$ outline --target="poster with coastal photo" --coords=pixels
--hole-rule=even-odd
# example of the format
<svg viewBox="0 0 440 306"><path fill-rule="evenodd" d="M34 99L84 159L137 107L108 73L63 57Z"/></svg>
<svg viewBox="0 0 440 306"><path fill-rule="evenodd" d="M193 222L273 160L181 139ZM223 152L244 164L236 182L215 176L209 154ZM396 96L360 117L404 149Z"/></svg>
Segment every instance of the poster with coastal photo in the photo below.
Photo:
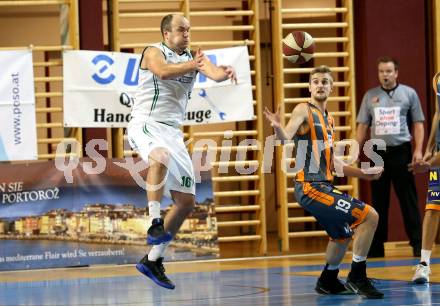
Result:
<svg viewBox="0 0 440 306"><path fill-rule="evenodd" d="M0 164L0 244L0 271L24 269L32 269L103 264L125 264L138 262L150 248L146 244L146 232L150 222L146 205L146 191L136 183L134 169L138 170L137 175L143 179L147 173L144 166L139 166L143 162L138 159L102 159L106 167L99 169L97 164L88 159L80 159L75 167L67 167L62 172L57 168L54 161L42 161L25 164ZM170 261L216 258L219 254L215 213L210 176L209 172L202 175L202 181L196 185L196 209L185 222L168 249L165 259ZM129 171L128 162L138 166Z"/></svg>

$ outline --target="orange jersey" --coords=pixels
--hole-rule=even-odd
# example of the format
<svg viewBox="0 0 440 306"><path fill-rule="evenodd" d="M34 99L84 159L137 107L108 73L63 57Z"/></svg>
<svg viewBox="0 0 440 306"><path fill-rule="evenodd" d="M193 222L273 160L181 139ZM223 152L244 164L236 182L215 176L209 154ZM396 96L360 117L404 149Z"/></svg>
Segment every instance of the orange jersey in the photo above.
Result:
<svg viewBox="0 0 440 306"><path fill-rule="evenodd" d="M308 121L309 129L303 133L297 132L294 138L296 149L296 167L303 167L296 175L296 181L302 182L307 181L333 181L332 171L333 149L334 123L334 119L326 112L324 115L317 107L308 102Z"/></svg>

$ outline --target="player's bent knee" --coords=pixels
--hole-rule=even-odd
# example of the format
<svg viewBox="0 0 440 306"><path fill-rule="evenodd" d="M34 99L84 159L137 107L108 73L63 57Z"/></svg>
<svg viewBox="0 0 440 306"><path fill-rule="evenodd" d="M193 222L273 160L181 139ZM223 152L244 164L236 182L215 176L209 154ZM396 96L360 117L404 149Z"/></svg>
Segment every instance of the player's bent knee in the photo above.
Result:
<svg viewBox="0 0 440 306"><path fill-rule="evenodd" d="M184 212L187 215L193 212L193 211L195 207L195 203L194 199L186 199L182 201L181 200L180 206L181 208Z"/></svg>
<svg viewBox="0 0 440 306"><path fill-rule="evenodd" d="M168 164L170 157L168 150L160 148L156 149L155 149L150 153L149 158L150 167L151 166L158 166L162 165L164 166L168 165Z"/></svg>
<svg viewBox="0 0 440 306"><path fill-rule="evenodd" d="M182 213L187 214L189 214L194 210L195 206L195 199L194 195L190 194L186 194L178 193L173 196L176 205Z"/></svg>
<svg viewBox="0 0 440 306"><path fill-rule="evenodd" d="M329 239L338 245L341 246L345 246L352 241L352 237L347 237L345 238L341 238L335 239L331 238Z"/></svg>
<svg viewBox="0 0 440 306"><path fill-rule="evenodd" d="M189 215L193 212L195 207L195 203L190 201L182 201L184 202L176 203L177 206L178 204L178 208L181 215L185 216L185 217Z"/></svg>
<svg viewBox="0 0 440 306"><path fill-rule="evenodd" d="M189 201L185 201L184 205L185 207L189 212L189 213L193 211L195 207L195 201L193 200L187 200Z"/></svg>
<svg viewBox="0 0 440 306"><path fill-rule="evenodd" d="M369 209L369 210L366 216L365 221L367 221L371 223L377 224L379 220L379 215L375 209L371 206L368 205Z"/></svg>

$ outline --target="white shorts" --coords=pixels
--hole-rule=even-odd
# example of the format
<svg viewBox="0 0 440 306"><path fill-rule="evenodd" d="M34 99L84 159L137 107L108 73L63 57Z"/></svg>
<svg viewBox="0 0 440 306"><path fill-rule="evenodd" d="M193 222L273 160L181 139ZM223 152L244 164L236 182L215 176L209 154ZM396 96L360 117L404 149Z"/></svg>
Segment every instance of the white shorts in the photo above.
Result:
<svg viewBox="0 0 440 306"><path fill-rule="evenodd" d="M195 180L192 162L183 140L184 139L182 131L178 128L151 120L134 122L133 120L129 122L127 129L128 139L131 146L139 154L142 159L148 163L149 156L153 149L160 148L164 148L169 152L170 156L167 175L164 190L164 195L171 198L170 190L172 190L195 195Z"/></svg>

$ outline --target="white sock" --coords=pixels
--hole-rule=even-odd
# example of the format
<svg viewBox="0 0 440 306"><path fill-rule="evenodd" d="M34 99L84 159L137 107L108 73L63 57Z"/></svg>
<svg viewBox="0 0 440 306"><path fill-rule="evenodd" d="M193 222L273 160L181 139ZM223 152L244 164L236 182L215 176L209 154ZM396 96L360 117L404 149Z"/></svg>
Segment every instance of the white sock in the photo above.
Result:
<svg viewBox="0 0 440 306"><path fill-rule="evenodd" d="M168 242L159 244L160 245L155 245L153 246L148 254L148 260L151 261L155 261L159 258L164 256L163 255L166 249L170 242L169 240Z"/></svg>
<svg viewBox="0 0 440 306"><path fill-rule="evenodd" d="M421 252L421 262L426 262L427 265L430 265L430 259L431 253L432 251L430 250L426 250L422 249Z"/></svg>
<svg viewBox="0 0 440 306"><path fill-rule="evenodd" d="M161 211L160 206L160 202L156 201L149 201L148 204L149 212L149 216L151 216L153 220L154 219L159 218L161 217L160 213Z"/></svg>
<svg viewBox="0 0 440 306"><path fill-rule="evenodd" d="M328 264L327 269L328 270L335 270L339 269L340 265L332 265Z"/></svg>
<svg viewBox="0 0 440 306"><path fill-rule="evenodd" d="M367 257L365 256L363 256L357 255L353 253L352 261L353 260L355 262L359 262L366 261Z"/></svg>

